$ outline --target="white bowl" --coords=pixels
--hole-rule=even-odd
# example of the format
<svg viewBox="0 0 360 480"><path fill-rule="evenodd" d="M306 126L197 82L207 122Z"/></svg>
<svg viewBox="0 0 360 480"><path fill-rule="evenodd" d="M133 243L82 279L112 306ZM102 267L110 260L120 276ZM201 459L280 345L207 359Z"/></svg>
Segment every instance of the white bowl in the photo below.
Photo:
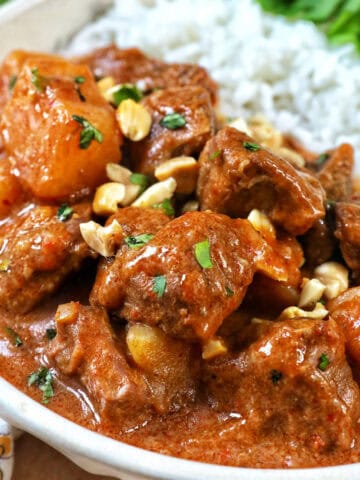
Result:
<svg viewBox="0 0 360 480"><path fill-rule="evenodd" d="M67 420L29 398L0 377L0 416L16 427L26 431L41 439L61 452L80 466L91 473L111 476L125 480L153 479L174 480L345 480L360 478L360 464L312 469L288 470L252 469L225 467L184 460L158 454L127 445L90 431ZM109 4L112 0L18 0L0 9L0 59L12 49L19 48L48 51L53 49L91 19L97 11Z"/></svg>

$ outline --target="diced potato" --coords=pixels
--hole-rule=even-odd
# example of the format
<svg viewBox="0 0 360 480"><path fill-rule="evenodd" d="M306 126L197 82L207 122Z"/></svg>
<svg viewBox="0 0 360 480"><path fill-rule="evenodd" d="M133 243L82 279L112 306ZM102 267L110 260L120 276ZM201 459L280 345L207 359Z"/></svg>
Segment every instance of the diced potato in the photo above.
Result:
<svg viewBox="0 0 360 480"><path fill-rule="evenodd" d="M80 192L93 189L106 180L106 163L120 161L120 144L121 134L117 125L114 112L101 95L90 71L87 66L73 64L62 59L37 57L27 61L18 77L13 93L4 110L1 124L5 150L13 159L14 167L18 170L20 182L36 197L43 199L63 199ZM92 126L99 134L91 135Z"/></svg>
<svg viewBox="0 0 360 480"><path fill-rule="evenodd" d="M0 219L1 219L9 215L13 205L20 201L22 197L22 189L20 184L15 176L11 175L10 171L10 167L6 159L0 159Z"/></svg>

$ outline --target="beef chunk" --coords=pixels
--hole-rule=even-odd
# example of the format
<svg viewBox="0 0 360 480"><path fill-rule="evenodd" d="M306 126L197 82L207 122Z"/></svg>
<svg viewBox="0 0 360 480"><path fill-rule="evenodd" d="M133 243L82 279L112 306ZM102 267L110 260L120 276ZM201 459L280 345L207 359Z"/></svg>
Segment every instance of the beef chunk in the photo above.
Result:
<svg viewBox="0 0 360 480"><path fill-rule="evenodd" d="M1 267L0 298L1 305L11 311L18 312L26 312L47 295L55 291L70 272L78 270L84 259L92 255L90 250L82 239L79 228L79 223L90 220L91 212L90 204L80 204L73 207L74 213L68 220L62 222L57 216L58 207L49 206L37 206L29 205L0 227L0 263Z"/></svg>
<svg viewBox="0 0 360 480"><path fill-rule="evenodd" d="M199 154L206 142L214 132L214 117L208 92L204 88L195 86L179 88L173 88L154 92L142 101L143 105L149 110L152 116L152 126L149 136L139 142L132 142L131 147L131 155L134 170L149 175L153 175L155 167L170 158L182 155L193 156ZM170 129L161 125L161 121L168 113L178 113L185 119L186 124L180 128Z"/></svg>
<svg viewBox="0 0 360 480"><path fill-rule="evenodd" d="M337 448L346 450L351 448L359 415L360 395L359 389L353 378L345 357L343 332L334 320L324 321L317 321L306 319L298 319L279 323L266 322L262 333L257 340L241 353L211 361L205 366L204 377L214 408L225 409L232 412L236 412L250 431L255 445L270 441L290 444L295 441L298 449L316 450L326 454Z"/></svg>
<svg viewBox="0 0 360 480"><path fill-rule="evenodd" d="M148 400L151 395L142 375L128 365L121 343L116 337L112 329L105 311L100 308L82 306L78 303L73 303L58 306L56 317L57 334L50 346L49 356L54 359L61 372L67 375L77 375L95 400L99 409L105 416L115 419L130 416L130 412L139 413L142 409L144 415L149 414L150 406Z"/></svg>
<svg viewBox="0 0 360 480"><path fill-rule="evenodd" d="M65 199L79 193L93 189L106 180L105 165L109 162L118 162L120 158L120 133L113 110L102 97L88 67L72 64L62 59L40 58L29 59L24 65L19 75L11 97L4 110L0 127L4 143L4 147L23 186L36 197L44 199ZM103 137L92 138L93 127L97 129ZM83 77L84 81L80 85L74 80L78 77ZM92 127L82 122L84 118ZM79 121L73 119L74 114Z"/></svg>
<svg viewBox="0 0 360 480"><path fill-rule="evenodd" d="M77 59L78 63L84 63L88 65L97 77L101 77L112 76L118 84L130 83L137 84L142 90L147 92L156 89L191 86L200 86L208 90L213 103L216 103L217 93L217 85L210 77L205 69L197 65L189 64L173 64L165 63L159 60L147 57L143 52L136 48L120 49L113 45L98 49L87 55Z"/></svg>
<svg viewBox="0 0 360 480"><path fill-rule="evenodd" d="M200 157L200 170L198 186L198 193L201 209L224 213L234 217L245 217L254 208L264 211L275 223L294 235L304 234L316 221L324 216L324 192L318 180L307 172L297 170L285 160L277 157L269 151L263 148L258 148L252 139L245 134L231 127L226 127L218 132L216 136L207 143Z"/></svg>
<svg viewBox="0 0 360 480"><path fill-rule="evenodd" d="M334 253L338 242L334 236L334 229L332 223L327 214L326 217L322 219L318 219L302 238L302 243L306 260L308 266L314 267L330 260Z"/></svg>
<svg viewBox="0 0 360 480"><path fill-rule="evenodd" d="M154 235L165 225L170 221L169 217L163 213L158 209L148 209L133 207L119 208L116 213L107 220L106 224L110 225L114 219L122 226L124 238L133 238L141 234ZM109 272L115 268L113 265L116 260L113 256L101 259L99 263L96 280L93 288L92 297L95 298L98 294L98 290L101 290L107 282ZM125 243L119 247L117 254L117 258L122 258L122 256L127 254L129 247ZM118 280L116 276L115 280L116 284Z"/></svg>
<svg viewBox="0 0 360 480"><path fill-rule="evenodd" d="M290 270L298 268L298 265L289 266L292 262L272 248L253 228L247 220L234 220L222 215L205 212L190 212L168 223L144 246L134 249L125 246L121 247L113 262L105 266L96 281L91 297L91 302L105 307L111 310L118 310L120 315L129 321L161 326L166 333L177 337L193 340L197 338L208 339L213 335L226 317L239 306L256 270L283 282L288 280ZM209 241L208 249L204 246L206 264L202 266L195 254L195 245L204 242ZM211 261L206 259L208 253Z"/></svg>
<svg viewBox="0 0 360 480"><path fill-rule="evenodd" d="M360 287L355 287L347 290L326 304L331 316L343 329L346 340L346 349L354 365L356 365L359 370L360 368Z"/></svg>
<svg viewBox="0 0 360 480"><path fill-rule="evenodd" d="M191 350L189 346L153 331L144 333L142 327L131 326L126 339L123 331L117 335L112 328L105 310L98 307L86 307L72 301L71 303L59 306L56 315L57 334L49 349L49 357L54 360L63 374L76 376L88 390L103 416L117 422L120 428L127 428L140 423L156 411L160 413L175 410L186 401L192 401L195 393L191 364ZM139 366L131 366L127 358L126 354ZM130 345L133 357L129 354L126 343Z"/></svg>
<svg viewBox="0 0 360 480"><path fill-rule="evenodd" d="M345 261L349 267L357 273L360 272L360 206L359 204L344 202L336 203L335 212L336 210L336 225L335 236L339 239L341 251Z"/></svg>
<svg viewBox="0 0 360 480"><path fill-rule="evenodd" d="M353 148L348 144L342 144L330 153L329 152L329 157L324 163L317 176L326 193L328 199L335 201L346 201L352 193L352 173L354 162L354 155Z"/></svg>

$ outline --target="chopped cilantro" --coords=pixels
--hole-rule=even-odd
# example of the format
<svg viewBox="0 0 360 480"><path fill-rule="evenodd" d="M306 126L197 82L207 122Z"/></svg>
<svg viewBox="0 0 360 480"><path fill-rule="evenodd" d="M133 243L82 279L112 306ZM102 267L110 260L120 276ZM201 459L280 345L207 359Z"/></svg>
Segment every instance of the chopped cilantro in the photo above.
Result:
<svg viewBox="0 0 360 480"><path fill-rule="evenodd" d="M210 243L208 238L207 238L203 241L195 244L195 256L197 261L201 267L205 269L212 268L213 266L210 253Z"/></svg>
<svg viewBox="0 0 360 480"><path fill-rule="evenodd" d="M72 218L71 217L73 213L73 209L69 206L67 204L63 204L58 208L56 216L62 222L64 222L70 218Z"/></svg>
<svg viewBox="0 0 360 480"><path fill-rule="evenodd" d="M275 385L281 380L283 376L282 372L278 371L279 370L272 369L270 373L270 377L273 384Z"/></svg>
<svg viewBox="0 0 360 480"><path fill-rule="evenodd" d="M134 85L130 84L123 84L125 85L120 85L118 89L113 93L113 103L117 106L123 101L127 99L131 99L137 102L141 100L143 95L141 91Z"/></svg>
<svg viewBox="0 0 360 480"><path fill-rule="evenodd" d="M17 77L18 76L14 75L10 78L9 82L9 86L8 86L10 91L12 91L17 81Z"/></svg>
<svg viewBox="0 0 360 480"><path fill-rule="evenodd" d="M232 297L234 294L234 292L227 286L225 286L226 295L229 297Z"/></svg>
<svg viewBox="0 0 360 480"><path fill-rule="evenodd" d="M185 126L186 122L185 118L180 114L178 113L172 113L167 115L166 115L160 120L160 124L161 126L171 130L177 129L182 127Z"/></svg>
<svg viewBox="0 0 360 480"><path fill-rule="evenodd" d="M1 259L0 262L0 272L8 272L10 268L10 260L6 259Z"/></svg>
<svg viewBox="0 0 360 480"><path fill-rule="evenodd" d="M103 139L103 135L100 131L84 118L80 116L76 115L72 115L73 120L79 123L83 127L80 136L80 149L87 149L90 145L93 140L95 140L99 143L102 143Z"/></svg>
<svg viewBox="0 0 360 480"><path fill-rule="evenodd" d="M57 333L57 330L54 328L47 328L46 331L46 338L47 336L48 340L52 340L56 337Z"/></svg>
<svg viewBox="0 0 360 480"><path fill-rule="evenodd" d="M328 354L322 353L319 358L319 361L317 366L321 371L325 371L329 365L330 363L330 361L327 355Z"/></svg>
<svg viewBox="0 0 360 480"><path fill-rule="evenodd" d="M157 295L157 296L161 298L164 295L166 287L166 277L163 275L158 275L153 278L153 290Z"/></svg>
<svg viewBox="0 0 360 480"><path fill-rule="evenodd" d="M256 143L250 142L244 142L243 144L244 148L250 151L255 152L261 149L261 146Z"/></svg>
<svg viewBox="0 0 360 480"><path fill-rule="evenodd" d="M79 76L75 77L75 83L79 84L83 84L86 80L86 78L82 76Z"/></svg>
<svg viewBox="0 0 360 480"><path fill-rule="evenodd" d="M143 174L137 173L132 173L130 176L130 182L135 185L137 185L141 187L141 191L143 191L149 186L150 182L150 181L149 177Z"/></svg>
<svg viewBox="0 0 360 480"><path fill-rule="evenodd" d="M38 69L39 68L33 68L31 71L31 81L32 83L35 87L37 91L42 92L44 91L46 84L45 78L40 75Z"/></svg>
<svg viewBox="0 0 360 480"><path fill-rule="evenodd" d="M169 216L173 216L175 215L175 211L171 203L170 199L164 199L161 203L157 203L152 205L152 208L158 209L162 209L165 214Z"/></svg>
<svg viewBox="0 0 360 480"><path fill-rule="evenodd" d="M12 342L14 346L19 347L23 345L23 343L21 339L17 333L11 328L9 327L5 327L5 331L11 339Z"/></svg>
<svg viewBox="0 0 360 480"><path fill-rule="evenodd" d="M217 150L211 154L209 158L211 159L209 160L212 160L218 157L221 153L221 151L219 150Z"/></svg>
<svg viewBox="0 0 360 480"><path fill-rule="evenodd" d="M49 402L50 398L54 396L53 385L53 377L51 371L45 367L41 367L37 372L32 372L28 378L28 385L31 386L36 385L43 393L42 403L46 404Z"/></svg>
<svg viewBox="0 0 360 480"><path fill-rule="evenodd" d="M143 247L146 244L154 237L154 235L144 233L146 234L138 234L140 235L126 237L124 240L127 245L131 248L134 249Z"/></svg>

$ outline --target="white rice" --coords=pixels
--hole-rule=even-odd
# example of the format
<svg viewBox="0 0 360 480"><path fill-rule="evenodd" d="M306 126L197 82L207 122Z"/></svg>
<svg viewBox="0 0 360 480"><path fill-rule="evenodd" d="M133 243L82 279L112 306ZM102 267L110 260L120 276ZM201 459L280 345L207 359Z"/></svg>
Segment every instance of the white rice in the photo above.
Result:
<svg viewBox="0 0 360 480"><path fill-rule="evenodd" d="M121 47L138 46L150 55L172 62L194 62L205 66L220 85L220 103L222 112L228 116L242 116L246 118L257 113L262 113L282 131L292 133L307 146L319 152L342 142L350 142L360 153L360 59L354 54L352 46L331 49L322 33L311 23L300 21L292 23L282 18L265 14L254 0L116 0L113 7L102 17L79 33L70 44L70 53L81 53L114 41Z"/></svg>

